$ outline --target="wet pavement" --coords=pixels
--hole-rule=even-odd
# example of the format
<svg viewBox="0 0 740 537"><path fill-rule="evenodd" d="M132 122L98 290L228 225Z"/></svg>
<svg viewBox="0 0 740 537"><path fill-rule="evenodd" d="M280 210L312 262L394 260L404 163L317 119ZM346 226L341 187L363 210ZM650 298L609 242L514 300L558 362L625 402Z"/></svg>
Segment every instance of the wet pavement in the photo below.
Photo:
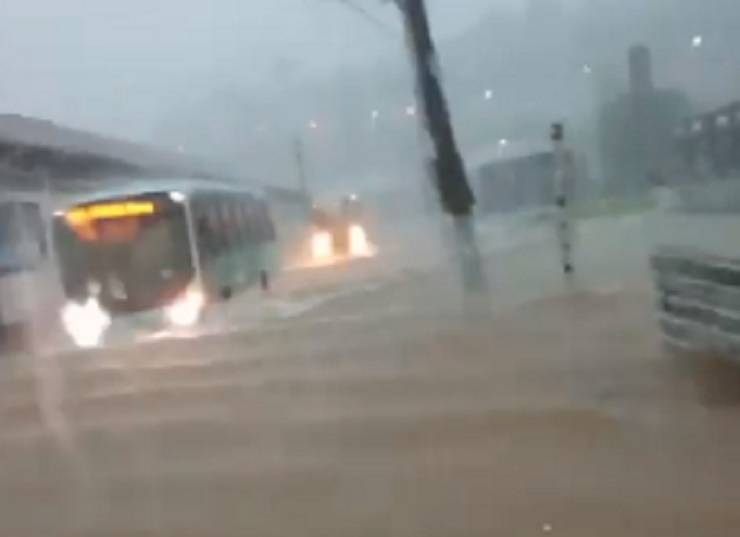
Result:
<svg viewBox="0 0 740 537"><path fill-rule="evenodd" d="M728 536L740 532L740 432L740 374L716 360L673 356L664 351L656 328L637 219L588 223L582 233L581 275L572 283L563 282L546 232L534 230L518 245L486 249L493 307L466 311L453 276L433 267L406 263L389 248L387 259L290 276L250 314L232 311L230 330L193 339L161 340L103 351L7 360L0 384L0 535L59 536L375 536L526 535L611 536Z"/></svg>

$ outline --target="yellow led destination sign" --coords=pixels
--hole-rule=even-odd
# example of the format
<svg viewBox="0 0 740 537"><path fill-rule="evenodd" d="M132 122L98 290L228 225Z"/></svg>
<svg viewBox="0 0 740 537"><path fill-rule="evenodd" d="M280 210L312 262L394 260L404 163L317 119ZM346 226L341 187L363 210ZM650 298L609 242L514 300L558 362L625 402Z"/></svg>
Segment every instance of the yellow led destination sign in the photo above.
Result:
<svg viewBox="0 0 740 537"><path fill-rule="evenodd" d="M155 213L155 207L152 202L144 201L132 201L128 202L104 203L75 208L65 212L65 217L68 223L73 226L87 223L96 220L122 218L136 216L149 215Z"/></svg>

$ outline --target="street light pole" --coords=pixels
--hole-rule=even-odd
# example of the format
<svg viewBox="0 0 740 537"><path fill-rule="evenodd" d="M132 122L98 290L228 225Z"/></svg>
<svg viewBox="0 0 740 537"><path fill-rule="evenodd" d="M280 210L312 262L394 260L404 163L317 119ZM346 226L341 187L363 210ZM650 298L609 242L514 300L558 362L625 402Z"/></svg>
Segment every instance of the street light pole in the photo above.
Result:
<svg viewBox="0 0 740 537"><path fill-rule="evenodd" d="M442 206L453 218L455 233L455 245L460 262L464 290L470 294L479 294L487 288L473 223L473 208L475 200L468 181L463 161L458 149L447 104L440 80L441 71L431 32L424 0L394 0L402 15L410 54L415 73L416 83L425 129L431 140L434 153L431 166Z"/></svg>
<svg viewBox="0 0 740 537"><path fill-rule="evenodd" d="M299 135L294 140L294 154L296 165L296 169L298 177L299 188L304 197L308 200L310 196L309 194L305 167L304 146L302 138Z"/></svg>

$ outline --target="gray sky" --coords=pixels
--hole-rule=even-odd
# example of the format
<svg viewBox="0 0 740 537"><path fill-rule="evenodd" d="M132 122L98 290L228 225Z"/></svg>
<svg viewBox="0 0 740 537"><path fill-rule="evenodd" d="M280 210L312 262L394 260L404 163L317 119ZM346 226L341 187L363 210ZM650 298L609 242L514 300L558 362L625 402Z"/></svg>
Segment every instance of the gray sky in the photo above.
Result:
<svg viewBox="0 0 740 537"><path fill-rule="evenodd" d="M359 16L327 0L0 0L0 64L4 76L0 89L0 111L38 116L81 127L146 141L159 117L170 107L183 106L220 87L256 84L274 75L278 65L293 65L304 74L321 74L338 65L347 65L394 52L398 46ZM433 0L429 3L435 29L443 37L460 31L493 5L501 6L501 0ZM397 26L397 16L391 7L378 8L373 0L359 0L391 26ZM505 0L511 6L522 0Z"/></svg>

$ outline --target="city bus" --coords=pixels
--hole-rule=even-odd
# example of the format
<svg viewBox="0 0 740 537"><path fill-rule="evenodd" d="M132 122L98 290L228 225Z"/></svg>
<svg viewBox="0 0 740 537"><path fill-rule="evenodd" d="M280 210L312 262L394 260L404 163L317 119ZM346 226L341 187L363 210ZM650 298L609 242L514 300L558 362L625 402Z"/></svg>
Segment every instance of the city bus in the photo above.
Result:
<svg viewBox="0 0 740 537"><path fill-rule="evenodd" d="M274 223L264 196L256 190L202 181L150 181L143 184L139 182L115 191L94 192L66 202L64 206L53 214L53 237L65 303L61 309L62 326L79 347L93 347L102 344L121 318L150 327L191 327L197 324L210 304L228 300L252 286L267 285L270 273L276 269L276 235Z"/></svg>

